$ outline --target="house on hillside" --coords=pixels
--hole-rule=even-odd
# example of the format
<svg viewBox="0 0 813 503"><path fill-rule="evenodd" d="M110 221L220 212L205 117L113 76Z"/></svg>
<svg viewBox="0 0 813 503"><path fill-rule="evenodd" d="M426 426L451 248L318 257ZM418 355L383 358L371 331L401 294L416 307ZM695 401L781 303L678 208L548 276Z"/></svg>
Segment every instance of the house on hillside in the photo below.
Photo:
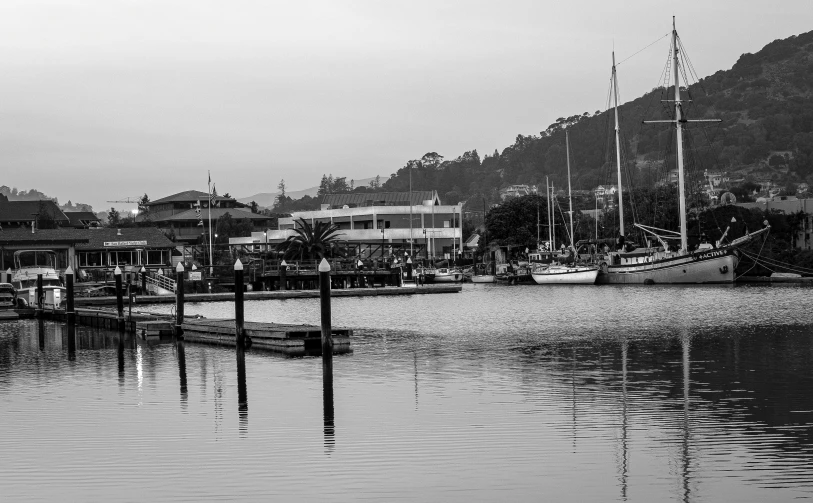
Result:
<svg viewBox="0 0 813 503"><path fill-rule="evenodd" d="M535 189L528 185L522 184L515 184L500 190L500 198L504 201L510 198L526 196L531 194L535 192Z"/></svg>
<svg viewBox="0 0 813 503"><path fill-rule="evenodd" d="M597 205L603 208L613 208L616 204L616 195L618 192L618 187L615 185L600 185L593 191L596 199Z"/></svg>
<svg viewBox="0 0 813 503"><path fill-rule="evenodd" d="M0 202L0 227L5 228L17 228L24 227L31 228L32 224L39 229L40 223L44 224L44 220L52 220L57 227L66 227L70 225L70 220L61 210L57 204L51 200L34 200L30 201L6 201Z"/></svg>

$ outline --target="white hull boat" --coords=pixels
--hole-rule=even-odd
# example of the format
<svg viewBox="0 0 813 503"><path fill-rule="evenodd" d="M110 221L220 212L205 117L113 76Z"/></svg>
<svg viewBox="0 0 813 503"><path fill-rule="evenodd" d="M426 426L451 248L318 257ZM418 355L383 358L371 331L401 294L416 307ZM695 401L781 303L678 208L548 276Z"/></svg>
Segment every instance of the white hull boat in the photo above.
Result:
<svg viewBox="0 0 813 503"><path fill-rule="evenodd" d="M599 272L598 268L589 266L561 265L539 265L533 270L531 275L534 281L538 284L595 284Z"/></svg>
<svg viewBox="0 0 813 503"><path fill-rule="evenodd" d="M494 275L486 274L487 275L483 275L471 276L471 279L472 283L492 283L496 282L496 278Z"/></svg>
<svg viewBox="0 0 813 503"><path fill-rule="evenodd" d="M433 280L436 283L442 283L463 282L463 273L461 272L446 268L440 268L436 270Z"/></svg>
<svg viewBox="0 0 813 503"><path fill-rule="evenodd" d="M17 301L19 307L34 307L38 306L37 297L37 283L38 275L42 275L43 281L43 309L63 309L67 301L67 294L55 269L56 261L56 254L49 250L21 250L14 253L15 270L12 272L11 283L17 291Z"/></svg>

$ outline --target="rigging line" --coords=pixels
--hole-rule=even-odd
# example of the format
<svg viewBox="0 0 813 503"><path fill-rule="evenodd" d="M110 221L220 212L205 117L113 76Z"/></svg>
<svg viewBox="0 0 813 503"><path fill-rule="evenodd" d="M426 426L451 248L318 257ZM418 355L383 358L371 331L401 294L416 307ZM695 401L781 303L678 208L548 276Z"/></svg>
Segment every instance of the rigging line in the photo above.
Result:
<svg viewBox="0 0 813 503"><path fill-rule="evenodd" d="M762 241L757 257L761 256L762 251L767 241L767 234ZM739 276L735 277L735 280L751 271L757 264L757 260L752 258L753 261L754 259L754 263L751 268L750 268ZM744 254L747 254L743 250L739 250Z"/></svg>
<svg viewBox="0 0 813 503"><path fill-rule="evenodd" d="M622 60L621 62L617 63L616 62L616 66L620 66L619 65L635 56L647 49L653 45L654 45L666 37L671 33L667 33L662 36L653 42L638 51Z"/></svg>
<svg viewBox="0 0 813 503"><path fill-rule="evenodd" d="M774 259L765 257L759 259L775 267L806 273L813 273L813 269L806 268L802 266L791 264ZM744 254L749 256L753 254L744 250L739 250Z"/></svg>

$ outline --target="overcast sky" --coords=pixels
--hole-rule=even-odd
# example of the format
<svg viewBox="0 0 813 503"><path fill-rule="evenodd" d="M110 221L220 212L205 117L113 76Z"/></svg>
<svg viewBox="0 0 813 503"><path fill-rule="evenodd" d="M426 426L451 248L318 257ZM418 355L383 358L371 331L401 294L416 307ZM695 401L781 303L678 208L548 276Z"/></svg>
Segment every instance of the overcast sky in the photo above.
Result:
<svg viewBox="0 0 813 503"><path fill-rule="evenodd" d="M813 29L813 5L810 0L772 2L736 1L497 1L334 1L4 0L0 3L0 184L25 189L36 188L60 200L91 203L97 211L112 206L105 201L148 193L153 200L186 189L206 190L206 170L210 170L219 192L239 197L274 191L283 177L291 191L316 185L324 172L356 179L393 173L407 161L434 150L450 159L475 148L482 155L510 146L517 134L537 134L559 117L605 108L613 45L619 62L669 32L672 14L676 14L678 31L698 73L703 76L731 67L742 52L756 52L768 42ZM622 101L631 100L657 85L669 46L666 39L618 66Z"/></svg>

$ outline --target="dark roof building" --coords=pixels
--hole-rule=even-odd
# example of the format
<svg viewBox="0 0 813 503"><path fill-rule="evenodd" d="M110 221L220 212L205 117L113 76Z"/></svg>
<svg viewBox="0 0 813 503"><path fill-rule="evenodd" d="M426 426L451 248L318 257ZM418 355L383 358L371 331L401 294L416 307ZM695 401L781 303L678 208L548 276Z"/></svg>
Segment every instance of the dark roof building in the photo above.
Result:
<svg viewBox="0 0 813 503"><path fill-rule="evenodd" d="M70 225L70 221L67 216L63 213L55 202L51 200L37 200L35 201L6 201L0 202L0 226L7 228L12 227L30 227L31 223L37 221L42 223L44 219L50 219L54 221L56 225L60 227Z"/></svg>
<svg viewBox="0 0 813 503"><path fill-rule="evenodd" d="M380 192L376 193L364 192L359 192L335 194L327 194L322 197L322 209L337 209L345 207L351 208L375 206L418 206L423 205L425 201L433 200L435 205L440 205L440 201L435 190L430 191L394 192Z"/></svg>
<svg viewBox="0 0 813 503"><path fill-rule="evenodd" d="M95 213L82 211L73 211L71 212L64 212L64 214L69 220L71 226L78 229L96 227L100 227L102 222Z"/></svg>

